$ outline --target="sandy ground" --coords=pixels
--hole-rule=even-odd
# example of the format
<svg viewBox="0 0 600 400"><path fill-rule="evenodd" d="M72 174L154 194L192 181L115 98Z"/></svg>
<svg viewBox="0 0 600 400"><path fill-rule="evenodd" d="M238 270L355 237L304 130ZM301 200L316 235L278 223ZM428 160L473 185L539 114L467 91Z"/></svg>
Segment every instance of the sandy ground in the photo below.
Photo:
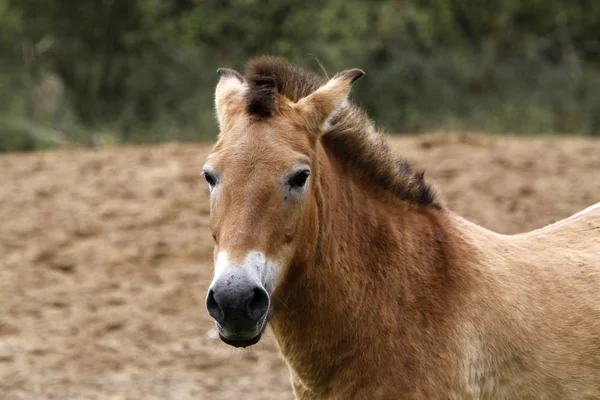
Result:
<svg viewBox="0 0 600 400"><path fill-rule="evenodd" d="M145 148L119 148L94 151L65 150L23 155L0 156L0 399L292 399L288 373L269 333L257 346L239 351L219 342L202 302L212 275L212 239L207 228L208 215L207 186L199 174L209 146L171 144ZM513 233L537 228L568 216L600 200L600 140L549 137L530 139L507 137L430 135L390 139L394 147L418 166L427 168L427 176L440 190L451 209L480 224L503 233Z"/></svg>

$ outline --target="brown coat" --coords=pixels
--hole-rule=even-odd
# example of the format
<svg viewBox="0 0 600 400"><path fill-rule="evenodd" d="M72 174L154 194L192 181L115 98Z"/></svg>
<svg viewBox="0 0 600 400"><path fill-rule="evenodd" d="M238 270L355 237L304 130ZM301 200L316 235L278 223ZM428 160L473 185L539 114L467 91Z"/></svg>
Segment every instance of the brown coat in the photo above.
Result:
<svg viewBox="0 0 600 400"><path fill-rule="evenodd" d="M600 399L600 203L574 218L528 233L511 236L497 234L474 224L448 210L419 173L393 155L364 112L346 101L351 84L363 74L357 69L338 74L325 85L318 78L279 59L260 58L250 63L245 79L235 72L222 72L215 99L222 134L208 162L222 176L222 186L212 195L211 220L216 242L215 255L225 251L238 266L250 251L260 249L275 268L276 284L271 296L269 322L290 372L297 399ZM300 158L311 166L310 179L303 195L292 203L279 197L281 176Z"/></svg>

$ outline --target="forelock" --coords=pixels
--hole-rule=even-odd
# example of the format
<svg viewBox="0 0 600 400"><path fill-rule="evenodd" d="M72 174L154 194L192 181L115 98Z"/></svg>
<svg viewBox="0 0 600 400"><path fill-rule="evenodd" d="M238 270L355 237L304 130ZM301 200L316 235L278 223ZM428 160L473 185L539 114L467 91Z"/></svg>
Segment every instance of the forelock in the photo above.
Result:
<svg viewBox="0 0 600 400"><path fill-rule="evenodd" d="M248 90L245 97L247 112L251 115L261 118L268 118L278 111L277 94L281 95L295 103L302 98L307 96L324 84L324 80L309 71L295 66L283 58L263 56L251 60L247 67L245 79L248 85Z"/></svg>

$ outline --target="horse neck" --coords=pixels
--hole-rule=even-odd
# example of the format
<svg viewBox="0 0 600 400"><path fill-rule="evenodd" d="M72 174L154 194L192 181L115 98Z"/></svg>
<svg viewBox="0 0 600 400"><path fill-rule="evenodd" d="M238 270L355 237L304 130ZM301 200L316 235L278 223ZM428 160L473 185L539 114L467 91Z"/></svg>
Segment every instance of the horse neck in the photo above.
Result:
<svg viewBox="0 0 600 400"><path fill-rule="evenodd" d="M415 337L426 332L438 317L442 320L447 313L445 297L451 296L454 273L451 258L453 253L449 243L443 211L405 203L379 188L366 189L364 182L333 160L327 160L320 164L314 207L309 207L309 228L305 234L313 237L306 243L314 243L313 247L299 250L299 254L310 254L310 257L302 256L293 268L301 273L278 294L281 301L273 303L276 308L271 325L283 355L297 380L310 387L325 390L334 376L357 362L366 368L382 362L382 355L399 349L391 348L403 342L402 335ZM424 322L422 310L426 310L429 320Z"/></svg>

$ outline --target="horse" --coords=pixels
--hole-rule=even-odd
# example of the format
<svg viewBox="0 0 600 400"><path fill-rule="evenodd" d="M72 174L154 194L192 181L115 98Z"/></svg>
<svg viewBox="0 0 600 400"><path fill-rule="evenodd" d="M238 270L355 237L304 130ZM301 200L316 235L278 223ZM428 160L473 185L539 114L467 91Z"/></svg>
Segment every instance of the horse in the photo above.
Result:
<svg viewBox="0 0 600 400"><path fill-rule="evenodd" d="M214 276L206 297L206 307L223 342L239 348L256 344L269 324L290 373L294 396L301 400L381 399L600 399L600 203L568 219L534 231L513 235L497 234L451 212L422 172L391 152L383 133L376 128L365 111L348 100L351 85L365 74L361 69L345 70L327 80L280 57L262 56L249 60L245 75L231 69L219 69L214 101L220 134L202 170L210 190L210 227L214 241Z"/></svg>

